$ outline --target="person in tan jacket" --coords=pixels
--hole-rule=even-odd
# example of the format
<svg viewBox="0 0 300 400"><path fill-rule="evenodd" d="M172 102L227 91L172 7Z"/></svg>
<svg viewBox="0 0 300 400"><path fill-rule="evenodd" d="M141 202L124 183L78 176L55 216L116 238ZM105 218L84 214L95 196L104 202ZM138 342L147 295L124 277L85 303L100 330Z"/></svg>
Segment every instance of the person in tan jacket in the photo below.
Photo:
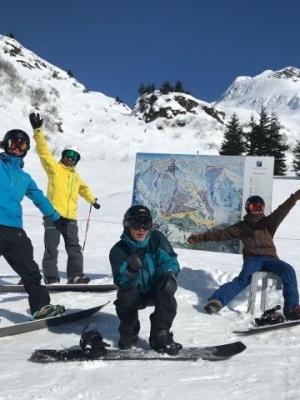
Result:
<svg viewBox="0 0 300 400"><path fill-rule="evenodd" d="M77 220L78 196L82 197L89 203L93 205L96 209L100 208L96 198L87 185L76 171L76 165L80 159L80 155L78 149L72 146L68 146L63 150L61 160L57 161L53 156L49 148L42 129L43 121L38 114L31 113L29 117L34 133L33 137L36 143L36 149L42 165L48 177L47 196L54 207L64 219L66 225L66 229L63 235L66 250L68 255L67 268L67 273L68 283L89 283L89 278L83 272L83 257L81 247L79 244ZM56 283L60 281L59 273L57 265L58 251L57 249L60 241L60 232L55 226L50 219L44 218L44 225L45 230L44 237L45 250L42 263L45 283L49 284Z"/></svg>
<svg viewBox="0 0 300 400"><path fill-rule="evenodd" d="M293 267L278 258L275 245L273 241L273 237L278 227L285 217L300 198L300 190L298 190L268 216L264 215L265 204L263 199L259 196L255 195L250 197L246 202L245 207L247 213L243 220L224 229L202 233L192 233L186 241L191 244L203 241L220 241L234 239L240 239L243 244L243 254L244 262L240 274L229 283L224 284L211 295L208 303L204 306L205 311L211 314L218 312L221 308L225 306L239 293L250 284L251 280L252 274L258 271L266 271L271 272L281 277L283 285L284 309L284 314L287 319L300 319L299 295L296 275Z"/></svg>

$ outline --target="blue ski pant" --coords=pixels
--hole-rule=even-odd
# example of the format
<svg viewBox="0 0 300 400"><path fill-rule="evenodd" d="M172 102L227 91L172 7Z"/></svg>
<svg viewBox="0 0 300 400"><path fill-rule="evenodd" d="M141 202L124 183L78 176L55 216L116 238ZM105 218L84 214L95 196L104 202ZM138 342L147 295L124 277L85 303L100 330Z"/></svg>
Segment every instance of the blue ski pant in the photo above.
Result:
<svg viewBox="0 0 300 400"><path fill-rule="evenodd" d="M277 257L263 256L254 256L250 257L245 257L242 269L239 275L230 282L224 284L210 296L209 300L214 299L218 300L225 306L246 287L250 284L251 280L252 274L259 271L265 271L274 273L282 279L284 304L284 311L289 311L299 304L299 295L296 275L293 267L287 263L281 260Z"/></svg>

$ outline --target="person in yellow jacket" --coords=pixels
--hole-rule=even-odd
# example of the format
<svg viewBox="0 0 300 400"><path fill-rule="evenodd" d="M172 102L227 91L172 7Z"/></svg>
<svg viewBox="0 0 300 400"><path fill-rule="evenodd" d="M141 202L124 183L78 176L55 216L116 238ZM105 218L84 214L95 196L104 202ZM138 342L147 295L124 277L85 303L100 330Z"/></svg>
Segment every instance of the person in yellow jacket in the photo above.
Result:
<svg viewBox="0 0 300 400"><path fill-rule="evenodd" d="M54 207L65 220L67 228L63 234L66 250L68 255L67 268L67 273L68 283L80 284L89 282L89 278L83 274L83 257L78 235L77 216L78 196L82 197L89 203L93 205L96 209L100 208L96 198L89 188L76 171L76 165L80 159L80 154L77 148L72 146L68 146L63 150L61 160L57 161L53 156L46 141L42 127L43 121L38 114L32 113L29 117L34 133L33 137L36 143L36 149L42 165L48 177L48 181L47 196ZM50 284L60 282L59 272L57 266L58 248L61 233L55 226L50 219L44 218L44 225L45 230L44 237L45 248L42 265L45 283Z"/></svg>

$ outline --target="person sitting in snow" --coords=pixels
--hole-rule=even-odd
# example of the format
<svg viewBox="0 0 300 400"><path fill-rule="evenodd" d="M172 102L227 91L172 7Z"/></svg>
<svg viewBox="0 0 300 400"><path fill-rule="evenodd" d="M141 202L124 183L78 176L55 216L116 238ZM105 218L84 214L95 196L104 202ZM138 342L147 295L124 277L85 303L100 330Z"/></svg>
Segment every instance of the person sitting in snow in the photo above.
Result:
<svg viewBox="0 0 300 400"><path fill-rule="evenodd" d="M41 277L38 266L33 257L33 248L30 240L23 229L22 212L21 200L26 196L39 208L43 215L50 219L56 228L63 232L65 228L64 221L38 187L30 175L23 170L24 164L23 159L30 148L30 139L27 133L18 129L14 129L7 132L0 143L0 147L5 150L0 155L0 256L2 255L15 272L20 276L23 282L25 291L27 292L32 319L38 319L63 313L65 307L50 304L50 297L47 288L41 285Z"/></svg>
<svg viewBox="0 0 300 400"><path fill-rule="evenodd" d="M207 313L215 313L225 306L237 295L250 284L252 274L258 271L264 271L271 272L279 276L282 280L283 288L284 306L283 310L286 318L292 320L300 319L300 314L299 297L296 274L292 266L283 261L278 258L273 240L273 237L278 227L294 205L300 198L300 190L298 190L268 216L264 215L265 204L263 199L259 196L255 195L248 198L245 205L246 213L244 220L239 222L224 229L202 233L194 233L186 240L191 244L204 241L220 241L234 239L240 239L243 244L243 255L244 261L240 274L230 282L224 284L211 295L208 302L204 308Z"/></svg>
<svg viewBox="0 0 300 400"><path fill-rule="evenodd" d="M177 305L174 295L177 289L176 277L180 269L177 259L177 256L168 240L161 232L152 229L152 217L148 208L142 205L134 205L127 210L124 216L123 223L124 231L121 236L121 240L112 247L109 257L112 268L114 282L118 287L116 306L116 312L120 320L119 330L120 334L119 349L127 349L132 347L138 339L140 324L138 317L138 310L154 304L154 311L150 316L151 326L149 342L151 348L160 353L177 354L183 346L173 341L173 335L170 331L173 321L176 315Z"/></svg>
<svg viewBox="0 0 300 400"><path fill-rule="evenodd" d="M68 257L67 266L67 271L68 283L75 284L89 283L89 277L83 274L83 258L81 246L79 244L77 220L78 195L84 198L87 202L92 204L96 209L100 208L96 198L76 171L76 165L80 159L80 155L78 149L73 146L68 146L63 150L61 160L57 161L53 156L49 148L42 129L43 121L38 114L31 113L29 117L34 133L33 137L36 143L36 149L42 165L48 177L48 186L47 193L50 200L53 205L64 218L67 228L63 236ZM42 264L45 283L49 284L58 283L60 279L57 265L58 251L58 247L61 233L55 226L49 218L44 218L44 225L45 230L44 239L45 249Z"/></svg>

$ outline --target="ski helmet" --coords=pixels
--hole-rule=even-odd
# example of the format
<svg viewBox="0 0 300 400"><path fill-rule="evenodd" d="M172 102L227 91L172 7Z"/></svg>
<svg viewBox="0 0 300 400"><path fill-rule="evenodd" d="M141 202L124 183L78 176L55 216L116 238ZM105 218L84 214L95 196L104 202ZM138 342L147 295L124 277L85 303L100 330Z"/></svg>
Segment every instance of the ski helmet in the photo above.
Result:
<svg viewBox="0 0 300 400"><path fill-rule="evenodd" d="M3 139L0 144L6 153L9 153L9 150L14 148L18 148L23 151L23 154L18 157L24 158L27 153L27 152L30 148L30 139L29 135L25 132L21 130L15 129L12 130L10 130L4 135Z"/></svg>
<svg viewBox="0 0 300 400"><path fill-rule="evenodd" d="M249 213L252 211L259 211L263 212L265 207L265 203L262 197L261 197L257 195L252 195L254 196L250 196L246 201L245 206L245 208L248 214Z"/></svg>
<svg viewBox="0 0 300 400"><path fill-rule="evenodd" d="M77 163L80 159L80 152L78 148L78 147L72 145L68 145L63 149L62 153L62 157L72 158L77 161L75 162Z"/></svg>
<svg viewBox="0 0 300 400"><path fill-rule="evenodd" d="M146 228L144 229L150 230L152 226L152 218L150 210L145 206L143 205L135 205L133 206L132 206L125 212L123 220L123 225L124 229L129 228L137 229L142 228Z"/></svg>

